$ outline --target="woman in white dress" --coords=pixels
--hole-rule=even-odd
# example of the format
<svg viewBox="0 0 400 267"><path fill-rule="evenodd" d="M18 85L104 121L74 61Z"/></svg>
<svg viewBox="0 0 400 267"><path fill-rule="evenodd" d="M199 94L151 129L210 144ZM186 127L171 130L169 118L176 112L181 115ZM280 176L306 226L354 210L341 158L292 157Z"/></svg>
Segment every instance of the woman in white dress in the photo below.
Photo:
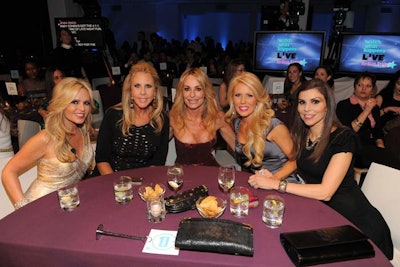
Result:
<svg viewBox="0 0 400 267"><path fill-rule="evenodd" d="M91 110L93 107L93 99L92 90L89 84L85 80L74 78L64 78L54 89L52 98L48 107L49 112L45 122L45 129L40 132L31 138L7 164L2 171L2 181L5 189L11 201L16 209L20 208L28 203L69 184L81 180L85 175L88 170L94 166L94 153L90 141L90 134L93 130L91 126ZM35 165L38 167L37 176L25 193L21 190L20 176Z"/></svg>

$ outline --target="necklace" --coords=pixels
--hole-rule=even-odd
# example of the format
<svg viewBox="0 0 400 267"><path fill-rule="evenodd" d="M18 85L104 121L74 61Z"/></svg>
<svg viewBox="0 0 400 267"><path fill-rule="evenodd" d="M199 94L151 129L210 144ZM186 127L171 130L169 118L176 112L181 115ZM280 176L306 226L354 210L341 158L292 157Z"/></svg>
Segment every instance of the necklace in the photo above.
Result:
<svg viewBox="0 0 400 267"><path fill-rule="evenodd" d="M317 144L320 140L320 136L318 137L313 141L311 141L309 135L306 142L306 144L305 149L308 150L312 150Z"/></svg>

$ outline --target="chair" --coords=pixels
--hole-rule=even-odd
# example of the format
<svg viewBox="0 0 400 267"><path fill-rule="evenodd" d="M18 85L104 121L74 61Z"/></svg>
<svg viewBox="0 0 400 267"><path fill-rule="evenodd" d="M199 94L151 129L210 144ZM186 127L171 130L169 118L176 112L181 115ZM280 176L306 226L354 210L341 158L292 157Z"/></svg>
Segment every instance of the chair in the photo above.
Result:
<svg viewBox="0 0 400 267"><path fill-rule="evenodd" d="M171 166L175 164L176 156L177 158L175 144L174 136L169 142L168 151L166 160L165 165L167 166Z"/></svg>
<svg viewBox="0 0 400 267"><path fill-rule="evenodd" d="M103 106L100 94L101 93L97 90L93 90L93 95L94 99L98 102L99 106L99 110L97 114L92 114L92 125L94 129L98 129L100 127L104 114Z"/></svg>
<svg viewBox="0 0 400 267"><path fill-rule="evenodd" d="M241 171L241 167L237 162L236 160L228 150L221 149L217 149L215 152L215 158L219 165L223 166L232 165L234 166L237 171Z"/></svg>
<svg viewBox="0 0 400 267"><path fill-rule="evenodd" d="M395 267L400 267L400 214L396 205L400 202L400 171L390 167L373 162L369 168L363 184L362 183L361 189L373 206L379 210L387 223L391 231L391 234L394 247L394 256L391 262Z"/></svg>
<svg viewBox="0 0 400 267"><path fill-rule="evenodd" d="M92 90L96 90L97 88L97 86L106 84L108 84L106 85L111 84L111 80L110 77L102 77L98 78L93 78L92 81Z"/></svg>
<svg viewBox="0 0 400 267"><path fill-rule="evenodd" d="M35 121L18 119L17 121L18 137L18 144L19 148L23 148L22 147L30 138L41 130L41 127L39 123Z"/></svg>

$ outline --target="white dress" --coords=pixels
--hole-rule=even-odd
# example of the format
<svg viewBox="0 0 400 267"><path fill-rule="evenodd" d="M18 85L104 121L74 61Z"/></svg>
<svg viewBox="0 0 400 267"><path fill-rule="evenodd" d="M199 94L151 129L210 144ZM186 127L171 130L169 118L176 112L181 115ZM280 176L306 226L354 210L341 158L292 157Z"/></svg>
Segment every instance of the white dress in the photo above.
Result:
<svg viewBox="0 0 400 267"><path fill-rule="evenodd" d="M25 196L30 202L37 199L58 189L70 184L81 180L93 162L94 158L94 152L88 136L88 140L86 140L82 158L78 158L73 162L64 163L59 161L57 158L49 159L40 159L37 164L38 168L37 177L32 183L25 193Z"/></svg>

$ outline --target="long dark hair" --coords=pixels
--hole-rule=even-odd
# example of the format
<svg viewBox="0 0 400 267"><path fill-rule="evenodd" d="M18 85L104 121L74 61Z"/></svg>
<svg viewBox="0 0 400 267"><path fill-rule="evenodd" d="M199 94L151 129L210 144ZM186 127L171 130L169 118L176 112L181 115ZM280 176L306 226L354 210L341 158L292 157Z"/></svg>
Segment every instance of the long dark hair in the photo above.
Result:
<svg viewBox="0 0 400 267"><path fill-rule="evenodd" d="M391 91L389 92L393 92L393 91L395 87L395 85L398 79L400 79L400 70L398 70L398 71L394 73L389 82L381 91L382 92L386 92L386 90Z"/></svg>
<svg viewBox="0 0 400 267"><path fill-rule="evenodd" d="M288 65L287 70L286 78L284 82L284 94L286 98L288 98L290 94L290 91L293 85L293 84L288 78L289 68L293 66L294 66L297 68L299 72L301 72L300 80L302 83L306 81L307 80L305 76L303 71L303 67L300 63L296 62L295 62Z"/></svg>
<svg viewBox="0 0 400 267"><path fill-rule="evenodd" d="M317 89L323 96L326 102L327 108L326 114L324 120L324 124L323 131L321 135L320 140L315 147L314 152L310 155L310 159L317 162L323 153L328 143L332 127L344 127L339 120L336 115L336 106L334 97L333 92L327 83L321 80L317 79L313 79L304 83L298 89L295 94L295 100L293 104L294 115L292 121L291 134L293 138L295 145L295 152L297 159L300 155L304 148L305 148L309 132L309 128L303 121L300 117L297 110L298 108L299 95L301 92L313 89Z"/></svg>

